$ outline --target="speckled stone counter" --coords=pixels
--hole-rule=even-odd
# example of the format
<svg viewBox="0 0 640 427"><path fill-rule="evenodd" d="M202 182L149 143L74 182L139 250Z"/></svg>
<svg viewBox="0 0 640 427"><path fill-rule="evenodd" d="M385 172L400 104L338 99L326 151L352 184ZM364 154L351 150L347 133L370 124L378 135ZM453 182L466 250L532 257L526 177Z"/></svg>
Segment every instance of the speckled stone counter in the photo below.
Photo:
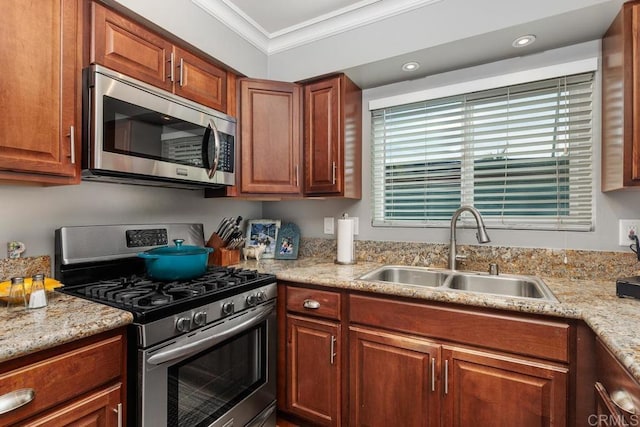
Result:
<svg viewBox="0 0 640 427"><path fill-rule="evenodd" d="M357 280L361 275L380 266L379 263L363 262L352 265L338 265L330 261L311 258L303 258L293 261L262 260L258 263L254 260L242 262L240 266L275 274L279 280L406 297L537 314L584 320L636 378L640 382L640 300L619 298L615 296L615 281L580 280L542 277L559 302L545 302L521 298L512 298L457 291L448 291L416 286L405 286Z"/></svg>
<svg viewBox="0 0 640 427"><path fill-rule="evenodd" d="M2 329L0 336L0 362L63 344L129 324L134 320L130 313L101 304L93 303L89 301L55 292L51 293L48 306L40 309L22 311L18 313L9 313L4 306L0 306L0 322Z"/></svg>

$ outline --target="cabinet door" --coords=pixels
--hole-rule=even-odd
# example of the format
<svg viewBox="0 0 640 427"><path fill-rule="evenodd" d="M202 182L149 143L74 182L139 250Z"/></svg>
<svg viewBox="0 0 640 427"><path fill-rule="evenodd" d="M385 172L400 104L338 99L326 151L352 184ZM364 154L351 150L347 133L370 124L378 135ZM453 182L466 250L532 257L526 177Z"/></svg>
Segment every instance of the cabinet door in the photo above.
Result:
<svg viewBox="0 0 640 427"><path fill-rule="evenodd" d="M305 85L304 100L305 111L304 116L305 142L305 194L330 194L342 192L343 172L343 162L341 149L343 125L341 121L340 97L341 81L339 76Z"/></svg>
<svg viewBox="0 0 640 427"><path fill-rule="evenodd" d="M171 60L172 44L166 40L136 23L96 3L92 3L93 11L93 28L91 56L91 61L171 92L173 86L172 75Z"/></svg>
<svg viewBox="0 0 640 427"><path fill-rule="evenodd" d="M568 369L564 367L521 359L508 355L497 355L463 348L443 346L443 360L444 426L452 426L489 425L495 427L518 427L567 426L567 385Z"/></svg>
<svg viewBox="0 0 640 427"><path fill-rule="evenodd" d="M290 83L255 80L240 80L241 108L240 124L241 132L241 193L287 194L300 194L299 176L300 170L301 136L300 118L301 106L301 91L300 86Z"/></svg>
<svg viewBox="0 0 640 427"><path fill-rule="evenodd" d="M3 108L0 117L0 171L0 177L4 179L59 183L79 182L80 126L81 92L80 87L81 48L81 16L82 3L77 0L54 0L46 2L3 2L3 9L0 15L0 36L2 40L3 66L4 77L0 80L0 91Z"/></svg>
<svg viewBox="0 0 640 427"><path fill-rule="evenodd" d="M350 425L355 426L383 427L390 426L417 427L440 426L439 411L439 381L437 374L440 365L439 346L424 339L350 326L349 331L350 359L350 398L351 416Z"/></svg>
<svg viewBox="0 0 640 427"><path fill-rule="evenodd" d="M69 426L86 427L114 427L124 425L124 415L121 403L121 386L119 384L109 388L95 392L83 398L62 407L44 416L38 417L39 418L17 425L25 427L42 427L46 426L55 427Z"/></svg>
<svg viewBox="0 0 640 427"><path fill-rule="evenodd" d="M341 326L336 323L291 315L287 315L287 328L288 332L287 355L288 408L290 412L322 426L338 426L340 422L341 381L340 358Z"/></svg>
<svg viewBox="0 0 640 427"><path fill-rule="evenodd" d="M224 112L226 111L227 98L226 97L227 76L225 71L179 47L174 47L175 87L175 93L196 102Z"/></svg>

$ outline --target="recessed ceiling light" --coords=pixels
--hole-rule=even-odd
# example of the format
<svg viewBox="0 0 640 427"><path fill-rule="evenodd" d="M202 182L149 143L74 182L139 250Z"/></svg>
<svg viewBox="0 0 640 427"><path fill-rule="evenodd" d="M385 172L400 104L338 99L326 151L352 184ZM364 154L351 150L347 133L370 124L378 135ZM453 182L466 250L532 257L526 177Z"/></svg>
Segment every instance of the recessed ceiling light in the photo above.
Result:
<svg viewBox="0 0 640 427"><path fill-rule="evenodd" d="M414 61L410 61L412 62L408 62L402 65L402 69L403 71L407 71L409 72L417 70L420 66L420 64Z"/></svg>
<svg viewBox="0 0 640 427"><path fill-rule="evenodd" d="M530 35L526 35L519 37L512 42L512 45L517 48L527 46L531 44L536 40L536 36L531 34Z"/></svg>

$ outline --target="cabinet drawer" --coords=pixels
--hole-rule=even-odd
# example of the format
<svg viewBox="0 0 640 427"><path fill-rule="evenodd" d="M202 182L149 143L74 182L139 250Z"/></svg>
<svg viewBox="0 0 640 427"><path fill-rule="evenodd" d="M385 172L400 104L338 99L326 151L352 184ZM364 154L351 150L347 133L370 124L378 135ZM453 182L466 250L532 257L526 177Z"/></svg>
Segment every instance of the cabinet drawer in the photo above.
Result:
<svg viewBox="0 0 640 427"><path fill-rule="evenodd" d="M341 297L340 293L336 292L303 288L289 287L287 289L286 306L287 310L291 312L302 313L322 317L340 320L341 304Z"/></svg>
<svg viewBox="0 0 640 427"><path fill-rule="evenodd" d="M601 394L605 401L609 401L615 405L614 401L622 406L629 405L635 409L636 415L640 409L640 385L603 343L598 338L596 341L596 355L597 381L601 384L600 387L596 387L596 391ZM638 422L640 419L637 414L634 422ZM623 413L625 412L615 409L616 413Z"/></svg>
<svg viewBox="0 0 640 427"><path fill-rule="evenodd" d="M364 324L414 334L509 352L568 363L569 357L570 326L564 323L524 317L459 309L357 295L350 295L350 322Z"/></svg>
<svg viewBox="0 0 640 427"><path fill-rule="evenodd" d="M89 391L120 377L123 370L123 342L122 335L112 337L6 372L0 375L0 398L8 393L21 389L32 389L35 397L32 401L19 408L0 416L0 425L7 425L25 418L55 406Z"/></svg>

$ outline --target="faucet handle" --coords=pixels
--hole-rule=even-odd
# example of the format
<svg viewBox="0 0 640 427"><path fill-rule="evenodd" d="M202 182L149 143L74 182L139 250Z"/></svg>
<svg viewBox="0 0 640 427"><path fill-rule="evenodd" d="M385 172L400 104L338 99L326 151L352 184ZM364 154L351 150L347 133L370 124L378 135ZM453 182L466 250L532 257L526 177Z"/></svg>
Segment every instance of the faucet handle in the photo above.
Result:
<svg viewBox="0 0 640 427"><path fill-rule="evenodd" d="M489 274L492 275L499 275L499 267L497 263L490 263L489 266Z"/></svg>

